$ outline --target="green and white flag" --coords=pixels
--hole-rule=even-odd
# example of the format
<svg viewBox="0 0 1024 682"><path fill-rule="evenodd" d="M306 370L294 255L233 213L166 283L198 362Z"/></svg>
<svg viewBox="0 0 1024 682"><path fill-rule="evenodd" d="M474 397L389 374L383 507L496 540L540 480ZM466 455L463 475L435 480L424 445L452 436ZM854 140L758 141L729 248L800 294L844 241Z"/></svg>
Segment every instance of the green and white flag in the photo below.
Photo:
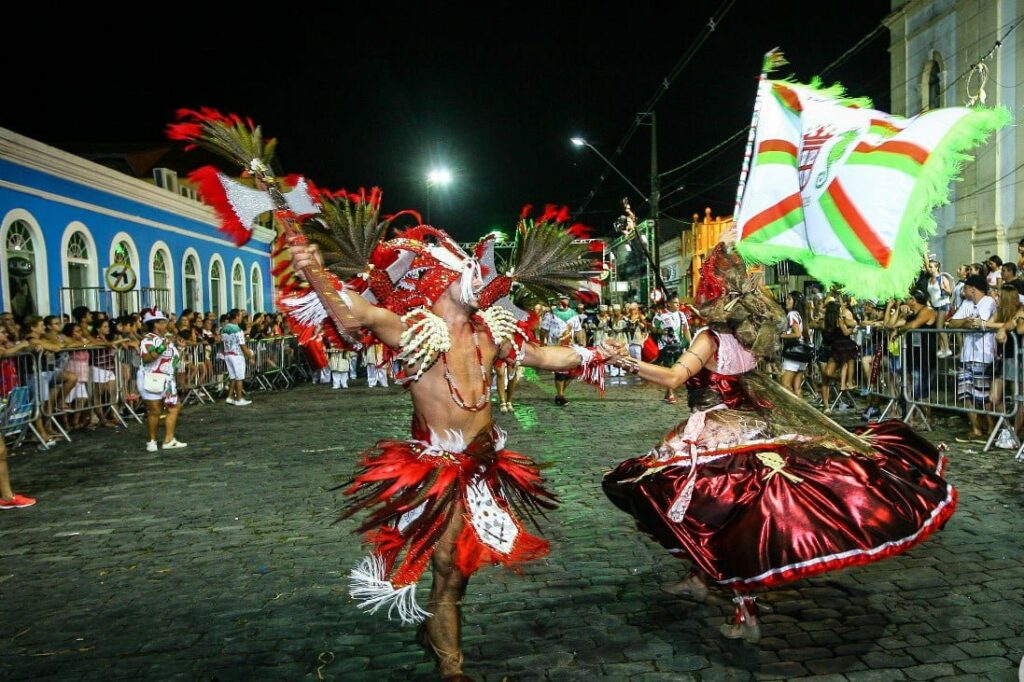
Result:
<svg viewBox="0 0 1024 682"><path fill-rule="evenodd" d="M932 110L908 119L872 109L869 99L846 97L840 85L823 89L817 80L808 85L762 78L758 95L759 109L750 170L737 215L738 231L737 249L747 262L768 263L789 260L803 264L810 275L828 285L836 283L858 297L876 299L904 296L920 271L927 238L936 232L931 209L948 201L949 184L969 157L965 151L985 141L989 134L1008 123L1011 116L1007 110L957 107Z"/></svg>

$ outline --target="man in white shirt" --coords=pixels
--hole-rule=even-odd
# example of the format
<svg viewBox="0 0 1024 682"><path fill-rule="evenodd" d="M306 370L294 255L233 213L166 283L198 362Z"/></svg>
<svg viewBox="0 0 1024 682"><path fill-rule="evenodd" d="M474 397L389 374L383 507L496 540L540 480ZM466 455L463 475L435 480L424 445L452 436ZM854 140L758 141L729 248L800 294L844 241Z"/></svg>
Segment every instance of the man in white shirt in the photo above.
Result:
<svg viewBox="0 0 1024 682"><path fill-rule="evenodd" d="M239 325L242 310L233 308L227 315L227 324L221 329L221 337L223 348L223 355L229 380L229 386L227 403L237 406L245 406L252 403L244 397L244 381L247 373L246 360L253 361L253 353L247 346L244 332Z"/></svg>
<svg viewBox="0 0 1024 682"><path fill-rule="evenodd" d="M995 334L990 332L964 334L961 356L961 366L957 382L957 400L965 402L965 407L986 408L990 392L996 348ZM971 274L966 280L963 289L964 300L947 326L962 329L983 329L995 313L997 306L995 300L988 295L988 284L985 277ZM973 439L985 439L994 426L991 416L969 412Z"/></svg>
<svg viewBox="0 0 1024 682"><path fill-rule="evenodd" d="M548 345L557 345L566 346L577 344L578 337L582 334L582 321L575 311L569 307L569 300L566 295L559 298L558 305L547 312L541 322L540 327L545 333ZM571 376L566 372L554 372L556 392L555 403L563 407L568 403L564 393Z"/></svg>
<svg viewBox="0 0 1024 682"><path fill-rule="evenodd" d="M654 319L654 325L657 335L657 342L659 349L659 364L671 367L691 341L691 334L686 316L680 309L680 302L678 296L673 296L667 303L667 311L656 315ZM665 403L677 404L673 389L667 388L664 398Z"/></svg>

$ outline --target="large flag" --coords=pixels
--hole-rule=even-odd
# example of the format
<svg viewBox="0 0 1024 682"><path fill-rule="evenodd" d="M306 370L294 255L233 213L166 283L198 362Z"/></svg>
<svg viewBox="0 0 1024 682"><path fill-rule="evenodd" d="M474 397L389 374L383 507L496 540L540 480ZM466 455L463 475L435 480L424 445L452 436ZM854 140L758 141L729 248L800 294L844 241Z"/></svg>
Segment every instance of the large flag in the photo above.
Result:
<svg viewBox="0 0 1024 682"><path fill-rule="evenodd" d="M932 110L909 119L872 109L869 99L845 97L841 86L822 88L817 80L809 84L761 79L758 95L758 115L749 174L738 212L738 252L749 262L772 263L787 259L803 264L810 275L828 285L837 283L856 296L875 299L904 296L921 269L927 237L936 232L932 209L948 201L949 184L969 157L964 153L1011 120L1007 110L957 107Z"/></svg>

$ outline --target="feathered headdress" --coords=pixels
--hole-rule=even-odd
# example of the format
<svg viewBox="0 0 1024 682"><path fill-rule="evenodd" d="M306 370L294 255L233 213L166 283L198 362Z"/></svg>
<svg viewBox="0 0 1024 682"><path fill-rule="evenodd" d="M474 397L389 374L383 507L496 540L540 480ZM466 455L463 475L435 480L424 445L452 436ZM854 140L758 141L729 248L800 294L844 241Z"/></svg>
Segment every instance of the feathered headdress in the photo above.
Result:
<svg viewBox="0 0 1024 682"><path fill-rule="evenodd" d="M772 357L778 352L780 324L785 317L784 311L769 293L763 290L757 275L748 273L741 258L724 244L719 243L711 251L701 266L696 301L700 314L711 327L733 334L742 345L758 357Z"/></svg>

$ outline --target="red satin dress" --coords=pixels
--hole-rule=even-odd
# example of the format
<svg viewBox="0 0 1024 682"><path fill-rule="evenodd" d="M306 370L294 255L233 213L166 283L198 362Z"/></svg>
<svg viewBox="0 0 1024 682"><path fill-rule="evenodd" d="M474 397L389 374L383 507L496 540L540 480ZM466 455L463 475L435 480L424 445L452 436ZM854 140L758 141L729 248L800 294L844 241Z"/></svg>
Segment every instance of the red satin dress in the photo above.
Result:
<svg viewBox="0 0 1024 682"><path fill-rule="evenodd" d="M911 548L941 528L956 509L957 491L942 479L945 456L899 420L873 424L855 437L753 370L755 359L730 335L718 334L717 372L705 368L686 383L692 414L646 455L624 461L604 478L603 489L615 505L635 518L638 526L678 557L690 560L716 583L745 592L883 559Z"/></svg>

